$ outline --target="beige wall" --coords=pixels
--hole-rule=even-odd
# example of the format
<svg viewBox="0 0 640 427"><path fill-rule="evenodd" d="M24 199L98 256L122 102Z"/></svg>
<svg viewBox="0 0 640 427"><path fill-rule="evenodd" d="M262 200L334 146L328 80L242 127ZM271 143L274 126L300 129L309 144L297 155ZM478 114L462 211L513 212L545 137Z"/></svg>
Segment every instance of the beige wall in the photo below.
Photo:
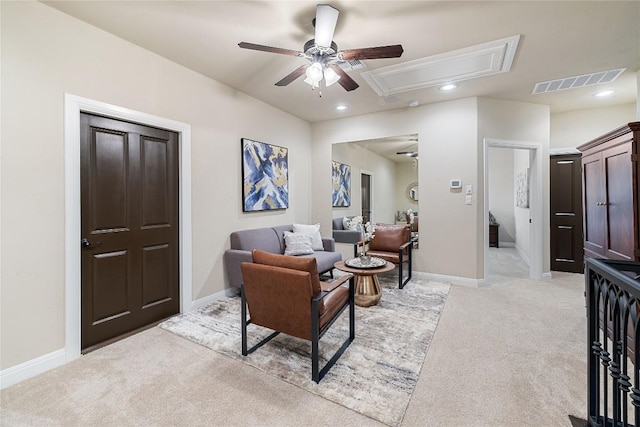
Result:
<svg viewBox="0 0 640 427"><path fill-rule="evenodd" d="M410 163L408 162L396 163L396 176L395 199L395 210L405 211L409 209L419 213L419 202L411 202L407 196L407 187L412 183L418 181L418 170L417 163L414 161Z"/></svg>
<svg viewBox="0 0 640 427"><path fill-rule="evenodd" d="M419 142L420 217L421 228L420 245L414 256L414 268L419 271L473 278L477 277L478 268L475 255L475 243L478 232L475 219L477 214L474 206L465 206L463 194L449 192L449 180L453 178L475 183L477 164L475 149L477 138L477 99L471 98L386 113L372 114L313 124L313 156L315 160L312 169L313 200L312 219L326 224L331 216L330 191L330 181L326 179L330 172L331 145L336 142L364 140L406 134L418 134ZM424 203L425 199L434 203Z"/></svg>
<svg viewBox="0 0 640 427"><path fill-rule="evenodd" d="M309 124L259 101L37 2L1 2L1 92L2 188L1 221L1 369L6 368L64 348L64 146L63 142L64 94L68 93L191 124L192 146L193 299L199 299L225 289L222 256L231 230L309 221L311 207L310 154L311 129ZM243 214L240 193L240 140L243 136L289 148L290 209L268 213Z"/></svg>
<svg viewBox="0 0 640 427"><path fill-rule="evenodd" d="M554 149L571 148L576 147L629 122L635 121L636 105L634 103L598 108L558 113L551 114L551 125L550 148Z"/></svg>

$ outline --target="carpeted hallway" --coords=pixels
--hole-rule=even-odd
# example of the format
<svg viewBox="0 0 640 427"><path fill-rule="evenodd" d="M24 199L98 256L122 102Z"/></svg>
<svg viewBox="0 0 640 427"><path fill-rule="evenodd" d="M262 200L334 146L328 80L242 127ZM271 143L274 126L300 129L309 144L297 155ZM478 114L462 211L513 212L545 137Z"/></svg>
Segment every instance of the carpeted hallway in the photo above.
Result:
<svg viewBox="0 0 640 427"><path fill-rule="evenodd" d="M526 278L526 268L512 248L491 249L489 283L481 288L452 286L446 304L403 421L402 426L572 426L572 418L584 418L586 395L586 333L582 275L554 272L551 282L535 282ZM53 425L71 426L76 425L114 426L128 425L291 426L308 425L374 426L382 424L237 361L158 328L153 328L92 353L64 366L1 391L0 423L4 426Z"/></svg>

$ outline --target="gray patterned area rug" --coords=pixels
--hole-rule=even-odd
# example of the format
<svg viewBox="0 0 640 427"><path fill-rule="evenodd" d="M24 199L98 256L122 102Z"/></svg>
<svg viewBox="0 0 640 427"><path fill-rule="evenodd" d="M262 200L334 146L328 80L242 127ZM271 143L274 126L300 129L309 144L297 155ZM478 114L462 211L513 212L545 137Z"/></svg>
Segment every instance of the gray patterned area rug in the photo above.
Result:
<svg viewBox="0 0 640 427"><path fill-rule="evenodd" d="M240 297L231 297L220 300L202 308L178 315L161 323L160 327L223 354L246 363L267 373L388 425L397 426L401 423L449 292L449 285L420 279L412 279L402 291L397 288L397 274L380 275L383 292L379 305L366 308L356 306L356 338L318 385L311 380L310 342L281 334L245 358L241 353ZM320 341L321 367L330 358L348 335L348 314L346 310ZM254 325L248 325L249 346L258 342L273 331Z"/></svg>

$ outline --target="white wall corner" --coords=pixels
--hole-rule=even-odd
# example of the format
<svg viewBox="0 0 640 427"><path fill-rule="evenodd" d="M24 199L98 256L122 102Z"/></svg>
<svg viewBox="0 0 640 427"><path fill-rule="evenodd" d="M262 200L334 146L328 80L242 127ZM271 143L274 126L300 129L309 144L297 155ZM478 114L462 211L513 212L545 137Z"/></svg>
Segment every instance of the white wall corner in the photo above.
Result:
<svg viewBox="0 0 640 427"><path fill-rule="evenodd" d="M239 295L239 289L235 288L227 288L223 290L202 298L195 301L191 304L191 310L195 310L201 308L210 304L216 301L226 298L226 297L237 296Z"/></svg>
<svg viewBox="0 0 640 427"><path fill-rule="evenodd" d="M0 390L10 386L55 368L61 366L67 362L66 358L65 349L61 349L51 353L43 355L34 359L0 371Z"/></svg>

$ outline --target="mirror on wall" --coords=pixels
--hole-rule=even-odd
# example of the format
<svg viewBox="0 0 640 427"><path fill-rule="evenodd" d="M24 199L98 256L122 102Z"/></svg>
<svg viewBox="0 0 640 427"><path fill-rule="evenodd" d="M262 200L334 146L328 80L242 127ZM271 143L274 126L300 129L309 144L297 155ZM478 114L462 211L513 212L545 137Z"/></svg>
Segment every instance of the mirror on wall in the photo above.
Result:
<svg viewBox="0 0 640 427"><path fill-rule="evenodd" d="M351 198L350 206L333 206L333 218L370 213L371 222L398 224L411 222L413 232L416 237L418 232L419 195L418 160L418 134L410 134L397 136L333 144L332 153L332 161L348 166L351 178Z"/></svg>

